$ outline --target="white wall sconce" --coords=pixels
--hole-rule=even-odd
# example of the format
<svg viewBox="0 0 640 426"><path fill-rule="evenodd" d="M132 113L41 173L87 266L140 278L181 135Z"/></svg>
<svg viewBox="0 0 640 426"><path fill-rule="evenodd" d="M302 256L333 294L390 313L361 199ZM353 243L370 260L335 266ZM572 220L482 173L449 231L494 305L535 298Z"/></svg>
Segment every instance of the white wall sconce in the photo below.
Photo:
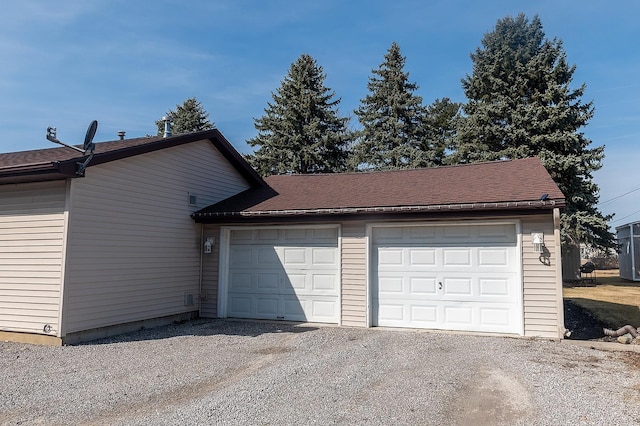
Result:
<svg viewBox="0 0 640 426"><path fill-rule="evenodd" d="M207 237L204 243L204 252L205 254L209 254L212 252L212 248L215 244L215 238L213 237Z"/></svg>
<svg viewBox="0 0 640 426"><path fill-rule="evenodd" d="M534 253L543 253L544 241L544 237L543 233L532 233L532 241L534 249Z"/></svg>

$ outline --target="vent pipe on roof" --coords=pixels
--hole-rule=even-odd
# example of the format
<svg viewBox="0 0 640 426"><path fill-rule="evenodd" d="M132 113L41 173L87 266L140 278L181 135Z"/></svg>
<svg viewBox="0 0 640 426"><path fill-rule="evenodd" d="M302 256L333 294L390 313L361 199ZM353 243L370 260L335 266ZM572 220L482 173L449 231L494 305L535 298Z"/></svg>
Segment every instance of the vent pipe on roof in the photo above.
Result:
<svg viewBox="0 0 640 426"><path fill-rule="evenodd" d="M120 131L118 131L117 134L120 140L124 140L126 132L122 130Z"/></svg>
<svg viewBox="0 0 640 426"><path fill-rule="evenodd" d="M163 137L169 137L172 135L171 130L171 118L167 116L163 116L162 119L162 120L164 123L164 133Z"/></svg>

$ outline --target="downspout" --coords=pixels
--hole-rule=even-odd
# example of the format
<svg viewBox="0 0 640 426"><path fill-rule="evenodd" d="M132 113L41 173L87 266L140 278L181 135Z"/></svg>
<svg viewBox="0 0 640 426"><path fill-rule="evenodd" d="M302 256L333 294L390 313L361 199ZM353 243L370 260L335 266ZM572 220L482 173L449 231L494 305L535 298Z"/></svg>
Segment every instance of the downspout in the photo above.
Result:
<svg viewBox="0 0 640 426"><path fill-rule="evenodd" d="M561 223L560 208L555 207L553 211L554 241L556 268L555 274L556 280L557 301L558 337L561 339L569 336L570 332L565 328L564 313L563 288L562 262L561 241L560 229Z"/></svg>
<svg viewBox="0 0 640 426"><path fill-rule="evenodd" d="M200 259L199 266L198 301L198 315L200 318L202 314L201 310L202 306L202 302L203 296L202 298L203 275L203 262L204 230L204 224L201 224L201 238L199 247Z"/></svg>

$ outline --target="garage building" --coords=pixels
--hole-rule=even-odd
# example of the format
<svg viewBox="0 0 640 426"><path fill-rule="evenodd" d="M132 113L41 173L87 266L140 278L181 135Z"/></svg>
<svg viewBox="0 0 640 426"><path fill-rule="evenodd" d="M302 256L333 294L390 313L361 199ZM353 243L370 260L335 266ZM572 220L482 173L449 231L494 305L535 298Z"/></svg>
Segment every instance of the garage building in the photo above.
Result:
<svg viewBox="0 0 640 426"><path fill-rule="evenodd" d="M412 170L361 173L271 176L264 186L255 187L194 213L193 218L204 225L204 234L213 248L204 261L201 317L248 318L318 322L360 327L379 326L453 330L561 338L564 334L560 256L560 210L564 205L564 197L538 158Z"/></svg>

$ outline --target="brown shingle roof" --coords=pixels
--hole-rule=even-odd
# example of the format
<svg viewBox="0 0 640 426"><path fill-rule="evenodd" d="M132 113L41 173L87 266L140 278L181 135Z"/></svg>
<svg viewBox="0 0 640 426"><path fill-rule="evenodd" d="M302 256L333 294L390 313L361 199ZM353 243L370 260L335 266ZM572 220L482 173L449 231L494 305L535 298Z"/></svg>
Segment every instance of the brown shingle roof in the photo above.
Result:
<svg viewBox="0 0 640 426"><path fill-rule="evenodd" d="M270 188L252 189L196 212L193 217L198 221L209 222L221 222L233 217L250 218L301 215L360 214L385 212L451 210L547 208L564 206L564 197L538 158L410 170L362 173L299 175L277 175L265 179ZM540 201L542 194L547 194L547 201Z"/></svg>
<svg viewBox="0 0 640 426"><path fill-rule="evenodd" d="M96 143L93 158L87 167L162 149L202 140L209 140L234 167L254 186L258 187L265 186L264 182L216 128L211 130L180 135L165 138L160 136L128 139ZM88 157L72 149L64 147L52 148L0 154L0 184L29 182L64 179L78 176L76 172L78 162L82 162Z"/></svg>

